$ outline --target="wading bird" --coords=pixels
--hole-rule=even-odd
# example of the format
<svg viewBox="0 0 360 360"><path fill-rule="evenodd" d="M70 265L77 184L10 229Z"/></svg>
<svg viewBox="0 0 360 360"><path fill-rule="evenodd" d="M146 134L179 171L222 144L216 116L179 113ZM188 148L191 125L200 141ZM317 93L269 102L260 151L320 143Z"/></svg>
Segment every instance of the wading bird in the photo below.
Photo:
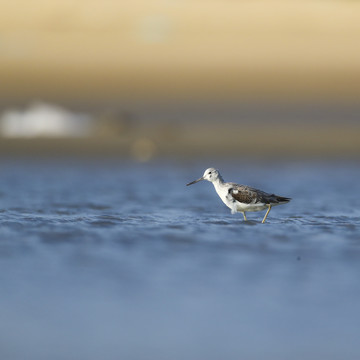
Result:
<svg viewBox="0 0 360 360"><path fill-rule="evenodd" d="M272 207L275 206L288 203L291 199L291 198L279 196L274 194L269 194L263 191L251 187L230 182L224 182L224 181L219 171L214 168L208 168L204 173L204 175L200 178L187 184L187 186L191 185L203 180L207 180L213 184L217 193L226 206L230 208L232 214L239 212L243 214L245 222L247 220L246 216L246 212L250 212L261 211L267 209L267 211L262 221L264 223Z"/></svg>

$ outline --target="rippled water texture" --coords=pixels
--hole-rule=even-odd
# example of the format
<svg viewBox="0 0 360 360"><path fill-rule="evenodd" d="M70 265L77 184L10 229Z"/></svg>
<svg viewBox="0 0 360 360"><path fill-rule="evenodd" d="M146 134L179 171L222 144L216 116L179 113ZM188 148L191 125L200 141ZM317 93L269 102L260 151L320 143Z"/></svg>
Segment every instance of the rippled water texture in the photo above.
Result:
<svg viewBox="0 0 360 360"><path fill-rule="evenodd" d="M180 359L359 359L360 299L360 205L359 186L360 170L358 164L299 164L225 163L219 164L199 163L188 166L165 163L137 165L127 163L7 162L0 163L0 357L7 360L18 359ZM260 223L264 213L248 213L249 222L245 223L241 214L232 215L217 196L211 184L203 182L187 188L186 183L199 177L208 166L219 167L226 181L236 181L293 198L291 203L272 209L265 225Z"/></svg>

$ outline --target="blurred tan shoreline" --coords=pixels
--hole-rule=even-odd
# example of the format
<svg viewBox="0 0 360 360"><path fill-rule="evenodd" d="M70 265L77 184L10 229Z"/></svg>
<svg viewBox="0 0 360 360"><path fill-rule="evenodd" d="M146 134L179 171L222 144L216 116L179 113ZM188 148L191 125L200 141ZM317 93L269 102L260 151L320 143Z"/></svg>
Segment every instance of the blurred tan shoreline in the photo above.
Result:
<svg viewBox="0 0 360 360"><path fill-rule="evenodd" d="M35 0L30 3L24 0L9 1L0 14L0 95L14 102L47 97L48 100L96 101L114 98L129 100L195 100L267 100L278 99L295 101L305 99L319 101L359 102L360 88L360 3L352 1L234 1L211 0L183 1L136 0L131 2L103 1L98 0L54 1Z"/></svg>
<svg viewBox="0 0 360 360"><path fill-rule="evenodd" d="M253 1L199 0L135 0L130 2L107 0L55 0L50 2L43 0L15 0L6 4L0 14L0 122L22 129L37 115L45 127L48 114L11 114L12 109L20 110L36 101L55 104L71 110L63 120L72 122L77 111L83 112L88 120L98 124L87 135L75 136L69 131L66 136L29 135L13 132L0 134L0 156L96 156L123 157L143 161L166 157L185 158L212 156L302 157L357 158L360 152L360 126L357 116L360 112L360 2L331 0L317 1L283 0ZM281 120L269 110L273 104L299 104ZM307 104L324 104L324 113L315 111L305 115L299 110ZM116 108L112 124L102 127L102 115ZM241 104L264 107L262 115L252 109L249 114L242 110ZM336 105L348 114L355 109L348 122L340 111L328 119ZM118 109L127 111L130 117L118 117ZM192 107L202 107L202 119L197 118L198 113ZM163 117L158 119L159 109L163 107ZM60 115L54 111L53 119Z"/></svg>

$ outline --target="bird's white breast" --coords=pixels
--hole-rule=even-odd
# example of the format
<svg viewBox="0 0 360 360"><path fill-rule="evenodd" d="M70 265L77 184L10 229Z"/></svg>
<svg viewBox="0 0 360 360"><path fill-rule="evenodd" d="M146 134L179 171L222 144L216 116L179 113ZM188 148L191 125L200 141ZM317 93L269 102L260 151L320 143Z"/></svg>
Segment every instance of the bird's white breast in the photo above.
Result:
<svg viewBox="0 0 360 360"><path fill-rule="evenodd" d="M227 206L231 209L233 209L234 204L233 203L229 198L229 194L228 190L229 190L227 186L221 186L221 184L215 183L213 183L216 191L218 195L224 203Z"/></svg>

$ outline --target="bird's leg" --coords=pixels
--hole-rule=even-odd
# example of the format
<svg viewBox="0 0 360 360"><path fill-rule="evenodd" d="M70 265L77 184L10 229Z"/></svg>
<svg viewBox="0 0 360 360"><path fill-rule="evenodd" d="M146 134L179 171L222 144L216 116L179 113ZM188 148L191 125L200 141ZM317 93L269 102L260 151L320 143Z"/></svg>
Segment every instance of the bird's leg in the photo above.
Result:
<svg viewBox="0 0 360 360"><path fill-rule="evenodd" d="M245 212L246 211L242 212L244 219L244 221L248 221L247 220Z"/></svg>
<svg viewBox="0 0 360 360"><path fill-rule="evenodd" d="M268 209L262 221L262 223L264 223L271 209L271 205L268 205Z"/></svg>

